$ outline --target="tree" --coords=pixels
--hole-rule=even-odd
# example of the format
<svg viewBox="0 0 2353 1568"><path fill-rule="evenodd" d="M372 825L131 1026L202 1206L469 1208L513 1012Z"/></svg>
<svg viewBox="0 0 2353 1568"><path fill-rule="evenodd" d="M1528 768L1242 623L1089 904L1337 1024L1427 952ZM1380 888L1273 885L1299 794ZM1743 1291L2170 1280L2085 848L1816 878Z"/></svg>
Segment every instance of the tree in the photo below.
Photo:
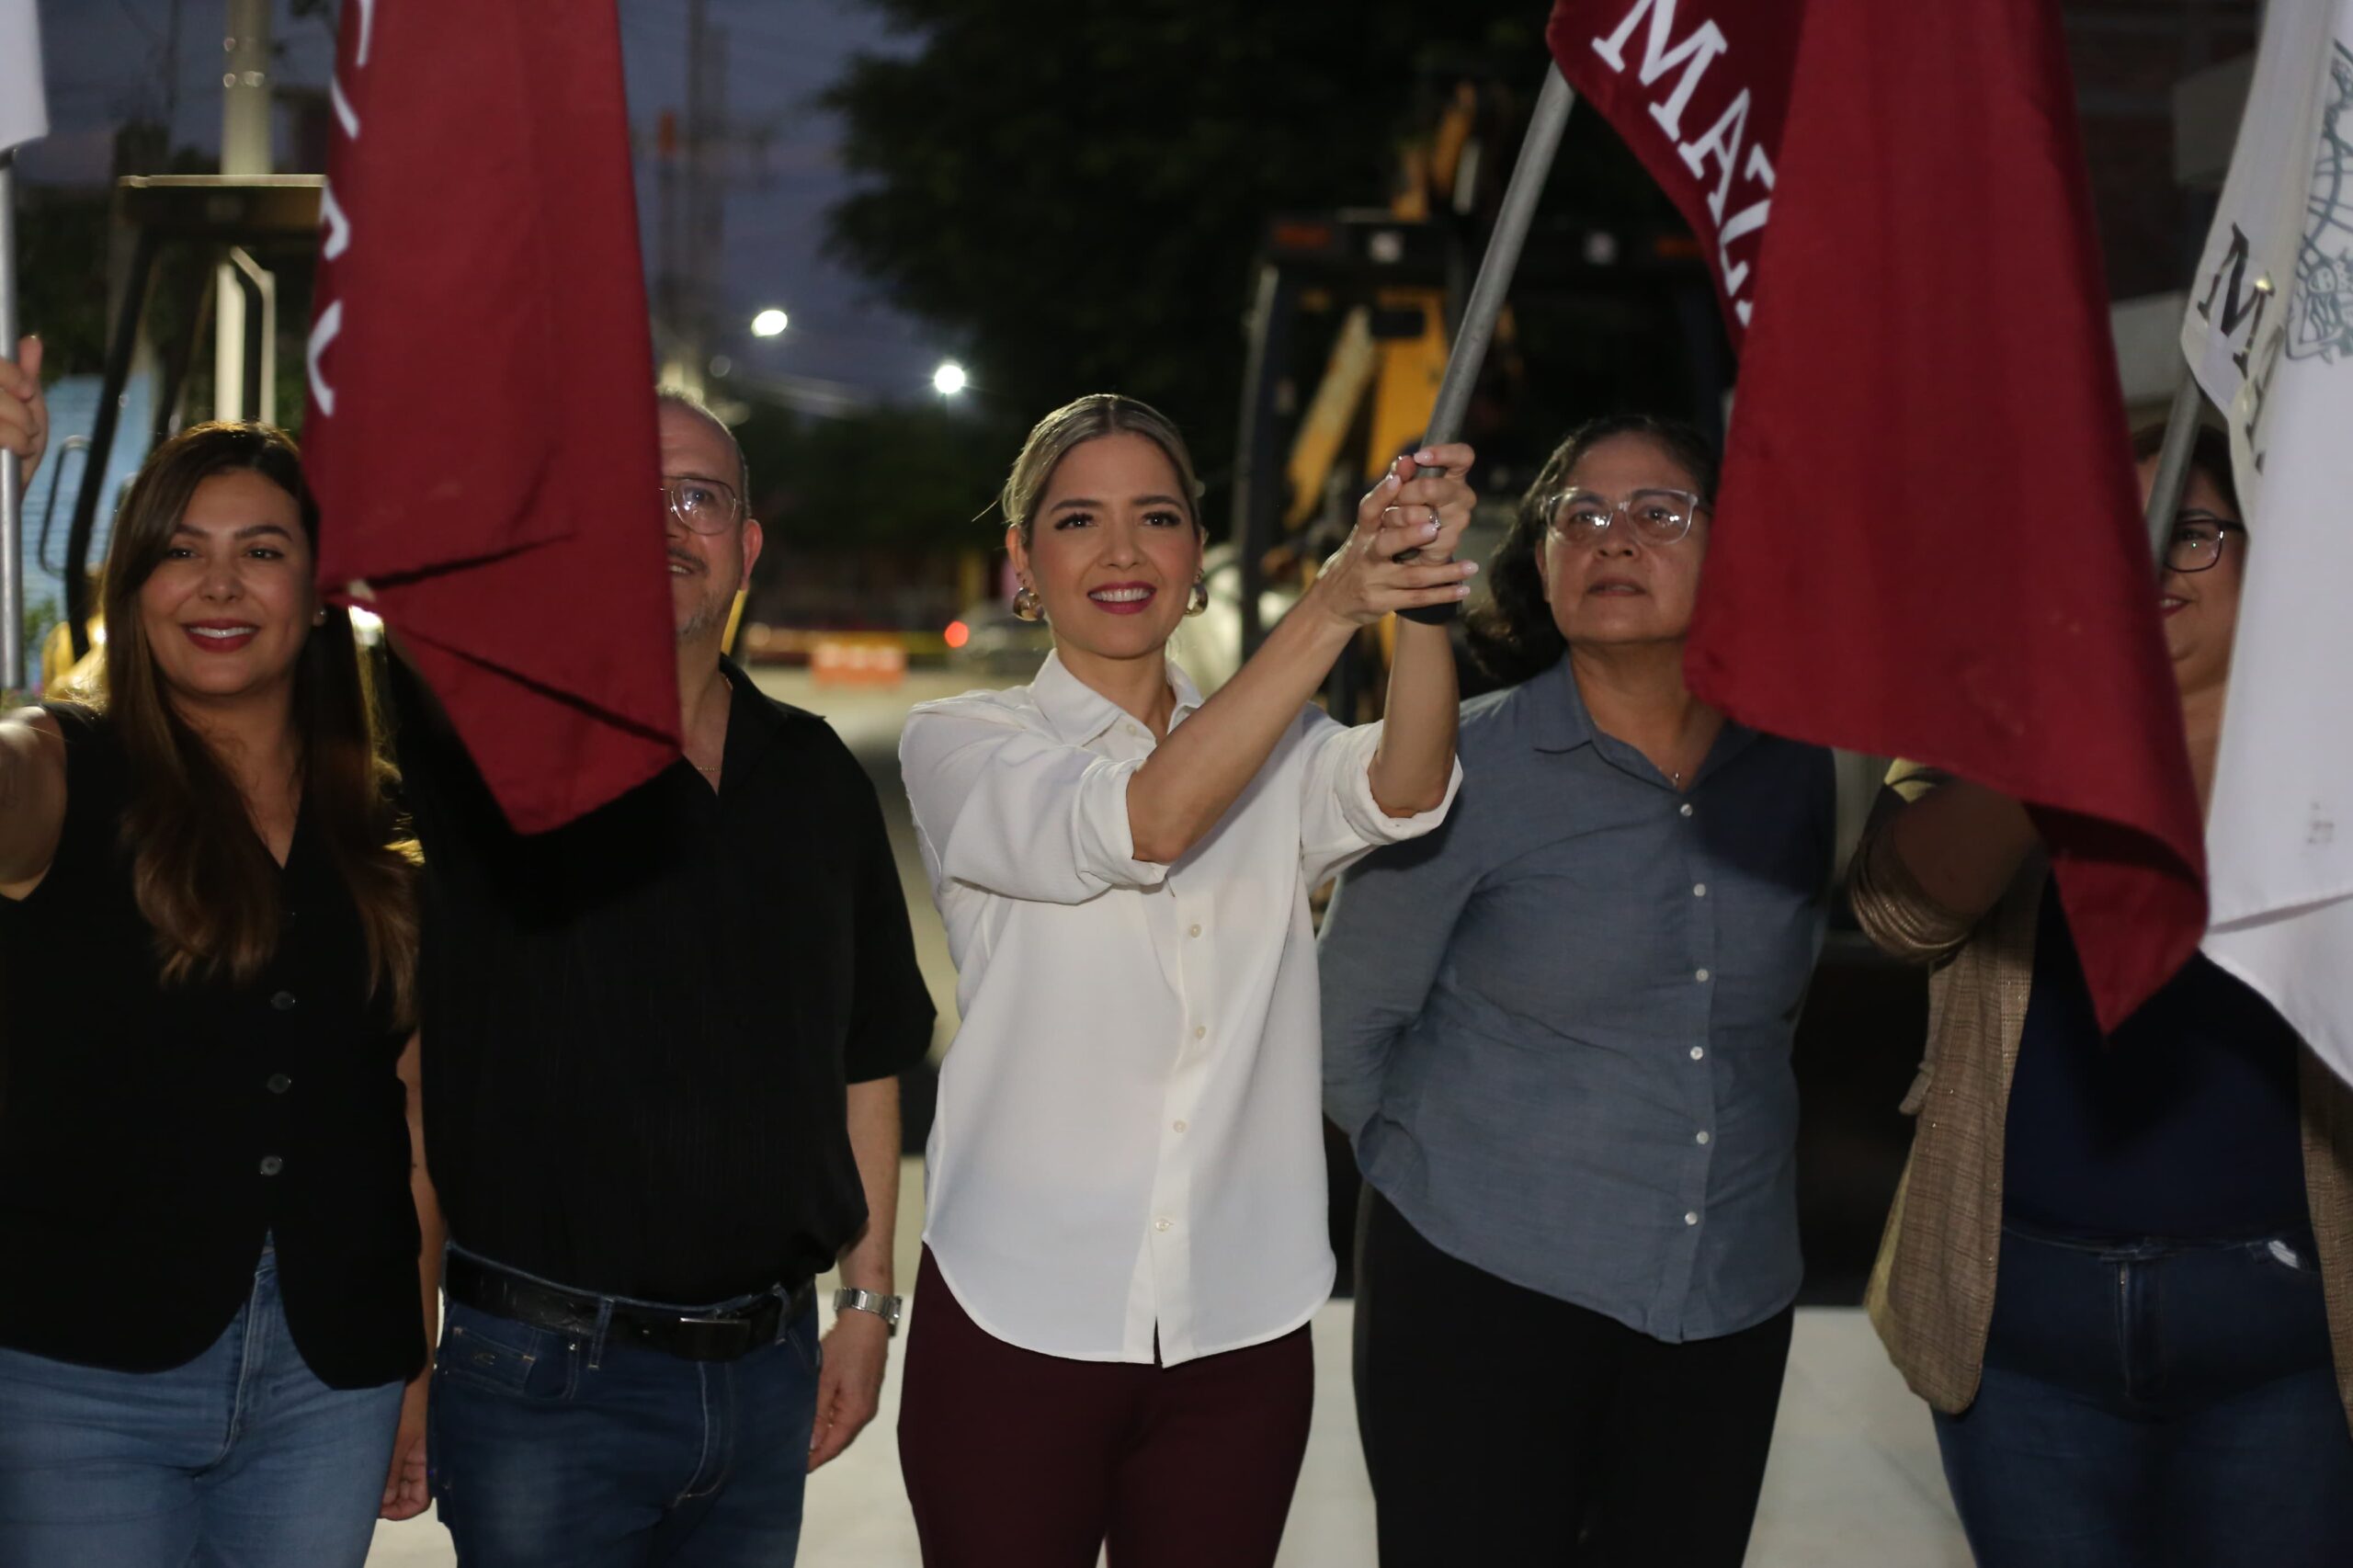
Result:
<svg viewBox="0 0 2353 1568"><path fill-rule="evenodd" d="M756 403L735 431L751 470L753 506L774 546L820 552L890 548L923 550L995 549L1003 527L973 515L988 506L1010 458L1000 426L965 416L961 410L922 404L883 407L843 418L803 417L772 404Z"/></svg>
<svg viewBox="0 0 2353 1568"><path fill-rule="evenodd" d="M1444 45L1487 49L1535 76L1541 70L1543 6L1529 0L1456 0L1443 7L1380 0L1342 7L1217 0L866 0L922 42L910 56L858 58L825 99L846 119L845 162L867 184L831 212L833 251L887 291L893 302L961 335L980 385L1015 432L1052 406L1088 391L1119 390L1156 403L1184 425L1206 475L1229 466L1244 347L1240 328L1252 259L1272 214L1384 203L1395 173L1398 139L1430 112L1415 65L1442 27Z"/></svg>

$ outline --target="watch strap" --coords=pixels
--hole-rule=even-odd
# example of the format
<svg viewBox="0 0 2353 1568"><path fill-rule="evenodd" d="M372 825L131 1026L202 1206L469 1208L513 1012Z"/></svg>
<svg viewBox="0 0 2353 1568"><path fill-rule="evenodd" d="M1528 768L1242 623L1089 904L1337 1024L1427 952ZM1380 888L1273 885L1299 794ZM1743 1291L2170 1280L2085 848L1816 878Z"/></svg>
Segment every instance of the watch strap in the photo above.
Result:
<svg viewBox="0 0 2353 1568"><path fill-rule="evenodd" d="M893 1336L897 1333L903 1312L903 1298L896 1295L887 1295L858 1289L843 1288L835 1291L834 1305L836 1312L847 1311L863 1311L881 1317Z"/></svg>

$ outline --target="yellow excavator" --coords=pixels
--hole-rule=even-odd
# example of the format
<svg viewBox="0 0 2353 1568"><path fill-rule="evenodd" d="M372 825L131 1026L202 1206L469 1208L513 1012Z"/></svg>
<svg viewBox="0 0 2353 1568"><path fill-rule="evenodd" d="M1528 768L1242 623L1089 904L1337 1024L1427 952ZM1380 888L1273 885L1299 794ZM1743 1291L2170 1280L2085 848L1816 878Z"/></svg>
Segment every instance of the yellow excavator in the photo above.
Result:
<svg viewBox="0 0 2353 1568"><path fill-rule="evenodd" d="M1527 114L1526 97L1478 69L1437 70L1426 76L1434 107L1425 131L1404 143L1388 206L1277 216L1267 228L1255 279L1236 452L1233 557L1241 658L1256 646L1269 608L1304 581L1352 521L1356 498L1400 454L1418 446L1437 397L1458 322ZM1486 361L1464 437L1481 449L1481 513L1463 550L1483 560L1499 540L1529 464L1500 460L1516 449L1534 461L1563 431L1514 426L1544 423L1557 406L1578 416L1604 410L1570 396L1531 397L1520 345L1523 315L1568 316L1588 352L1620 355L1637 343L1647 358L1642 395L1718 430L1733 369L1706 268L1689 234L1671 216L1645 228L1582 219L1574 189L1563 189L1533 226ZM1361 719L1376 710L1393 630L1385 626L1336 667L1325 698L1335 714ZM1296 371L1313 362L1314 335L1322 335L1322 369L1303 399Z"/></svg>

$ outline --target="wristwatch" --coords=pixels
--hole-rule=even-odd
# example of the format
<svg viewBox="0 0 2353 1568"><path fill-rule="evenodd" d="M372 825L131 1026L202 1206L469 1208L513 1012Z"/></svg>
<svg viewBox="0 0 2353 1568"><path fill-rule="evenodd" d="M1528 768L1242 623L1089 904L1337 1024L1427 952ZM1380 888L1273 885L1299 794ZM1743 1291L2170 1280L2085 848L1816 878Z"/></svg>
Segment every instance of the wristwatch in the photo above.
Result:
<svg viewBox="0 0 2353 1568"><path fill-rule="evenodd" d="M892 1337L897 1334L902 1315L903 1298L896 1295L884 1295L861 1290L843 1288L835 1292L834 1306L836 1312L854 1310L870 1312L881 1318Z"/></svg>

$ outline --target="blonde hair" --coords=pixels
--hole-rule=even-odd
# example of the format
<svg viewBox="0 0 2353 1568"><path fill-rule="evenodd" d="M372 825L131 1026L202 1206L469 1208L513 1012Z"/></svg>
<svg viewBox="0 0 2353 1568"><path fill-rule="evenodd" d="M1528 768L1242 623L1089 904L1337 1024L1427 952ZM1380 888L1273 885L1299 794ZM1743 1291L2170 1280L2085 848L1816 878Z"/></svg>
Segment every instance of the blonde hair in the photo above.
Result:
<svg viewBox="0 0 2353 1568"><path fill-rule="evenodd" d="M1176 471L1187 509L1197 529L1202 527L1198 503L1203 490L1182 435L1173 421L1152 406L1138 400L1113 393L1093 393L1075 400L1045 415L1032 428L1010 471L1000 495L1000 507L1008 525L1017 530L1025 549L1030 542L1035 509L1058 463L1080 444L1114 434L1140 434L1159 447Z"/></svg>

